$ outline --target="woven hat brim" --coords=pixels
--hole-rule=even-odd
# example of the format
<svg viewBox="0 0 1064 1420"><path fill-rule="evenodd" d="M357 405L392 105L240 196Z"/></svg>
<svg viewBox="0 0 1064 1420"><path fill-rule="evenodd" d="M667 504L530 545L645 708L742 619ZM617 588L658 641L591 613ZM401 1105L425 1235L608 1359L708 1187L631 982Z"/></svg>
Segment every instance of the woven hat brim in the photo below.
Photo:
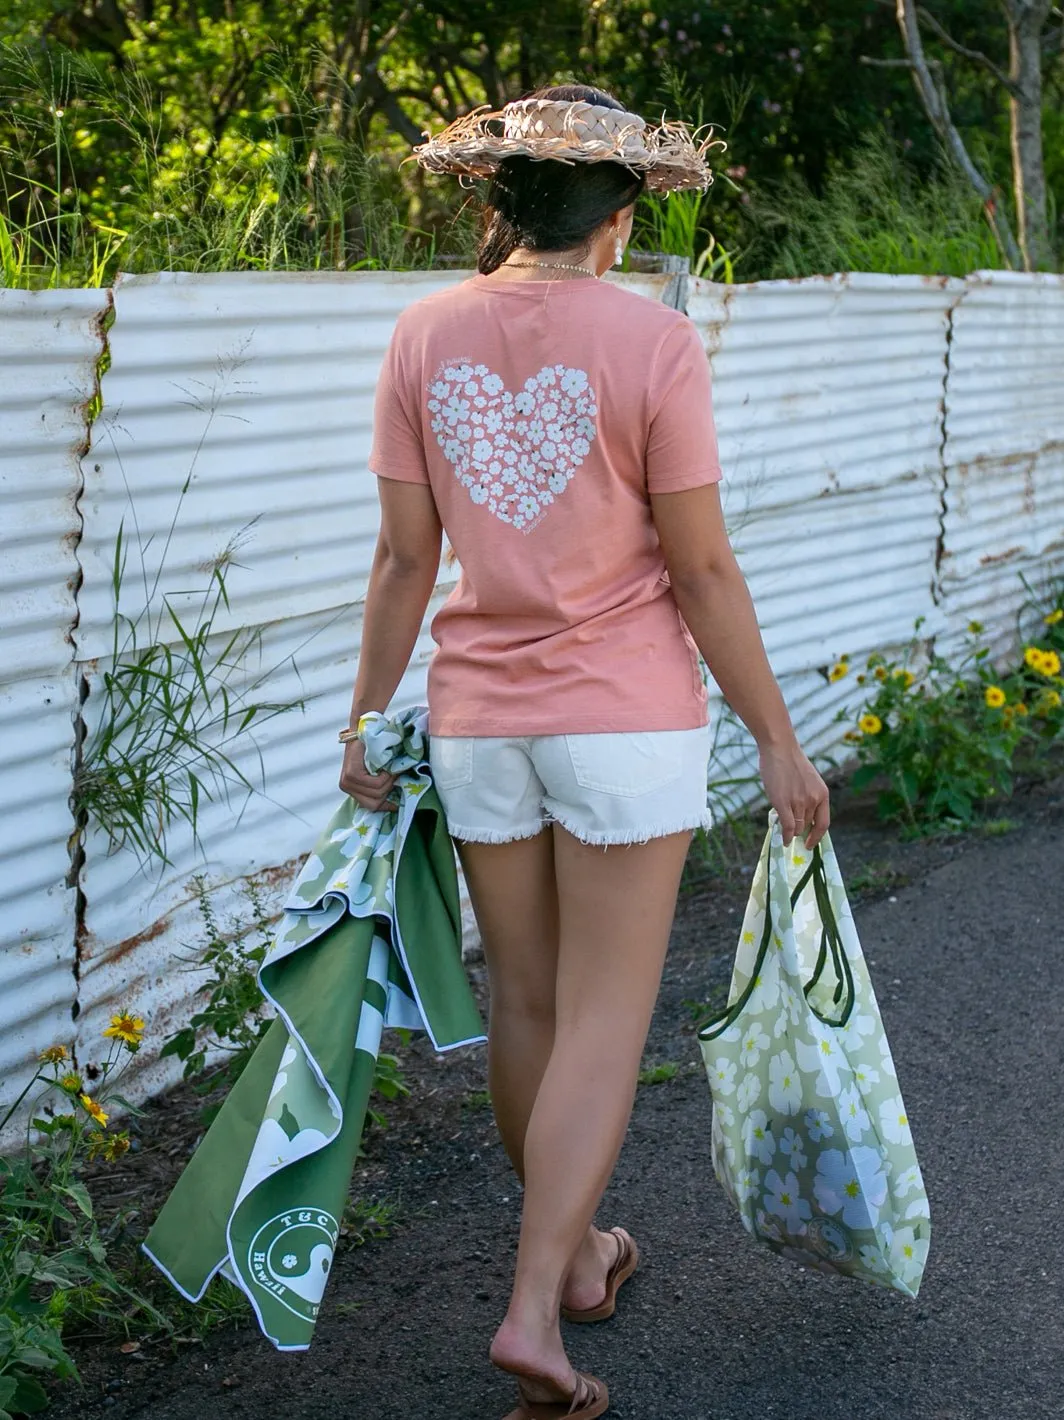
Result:
<svg viewBox="0 0 1064 1420"><path fill-rule="evenodd" d="M665 121L638 134L586 139L579 142L559 136L508 138L490 131L488 125L503 118L504 110L479 110L463 115L413 150L410 156L428 171L490 178L504 158L517 155L567 162L616 161L645 176L646 187L654 192L711 186L713 178L706 154L726 146L709 125L695 131L679 120Z"/></svg>

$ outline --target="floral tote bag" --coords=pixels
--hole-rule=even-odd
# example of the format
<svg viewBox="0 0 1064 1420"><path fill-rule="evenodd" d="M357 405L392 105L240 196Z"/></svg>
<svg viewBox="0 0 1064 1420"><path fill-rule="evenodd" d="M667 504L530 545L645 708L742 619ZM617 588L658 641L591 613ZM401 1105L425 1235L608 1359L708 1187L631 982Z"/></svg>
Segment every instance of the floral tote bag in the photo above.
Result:
<svg viewBox="0 0 1064 1420"><path fill-rule="evenodd" d="M785 848L777 816L773 812L747 904L726 1010L701 1025L698 1035L713 1098L712 1155L716 1175L737 1207L746 1230L778 1252L809 1266L882 1284L916 1297L927 1257L930 1232L929 1206L896 1073L832 845L827 834L811 853L797 837Z"/></svg>

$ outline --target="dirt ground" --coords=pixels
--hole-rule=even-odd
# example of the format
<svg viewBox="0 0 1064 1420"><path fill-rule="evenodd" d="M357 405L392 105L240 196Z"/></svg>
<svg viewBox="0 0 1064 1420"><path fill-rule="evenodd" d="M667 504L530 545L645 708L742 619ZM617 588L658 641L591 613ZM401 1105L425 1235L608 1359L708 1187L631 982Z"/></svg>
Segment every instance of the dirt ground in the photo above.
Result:
<svg viewBox="0 0 1064 1420"><path fill-rule="evenodd" d="M999 832L903 844L873 821L866 805L842 800L833 836L886 1023L931 1197L934 1233L927 1275L919 1300L808 1271L750 1242L713 1175L709 1150L710 1098L686 1002L724 999L755 843L726 877L693 876L681 899L645 1064L678 1063L672 1079L640 1087L626 1144L598 1221L623 1223L638 1237L645 1259L609 1324L566 1330L574 1363L608 1380L616 1420L866 1420L1047 1420L1063 1413L1064 1305L1059 1239L1060 1180L1064 1173L1064 961L1061 949L1060 893L1064 880L1064 779L1017 795ZM371 1130L352 1194L396 1216L388 1237L340 1252L312 1347L305 1355L276 1354L249 1318L197 1340L145 1342L131 1353L89 1336L71 1342L85 1385L55 1389L54 1420L266 1420L494 1420L513 1407L513 1385L487 1364L487 1344L505 1306L521 1202L484 1098L484 1055L479 1048L437 1058L418 1040L402 1054L411 1096L388 1106L388 1128ZM142 1235L199 1137L198 1101L182 1088L155 1102L139 1124L140 1150L91 1183L100 1210L126 1209L129 1232Z"/></svg>

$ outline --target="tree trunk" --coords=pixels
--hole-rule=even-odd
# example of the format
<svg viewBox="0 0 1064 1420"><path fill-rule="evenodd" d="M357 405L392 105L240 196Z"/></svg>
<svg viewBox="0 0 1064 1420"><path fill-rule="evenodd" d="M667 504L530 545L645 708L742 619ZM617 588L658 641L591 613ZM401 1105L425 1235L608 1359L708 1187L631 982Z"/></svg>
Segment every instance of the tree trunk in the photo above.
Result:
<svg viewBox="0 0 1064 1420"><path fill-rule="evenodd" d="M1042 38L1051 7L1050 0L1004 0L1010 44L1010 116L1014 189L1020 244L1026 270L1050 269L1053 265L1053 254L1048 223L1042 135Z"/></svg>
<svg viewBox="0 0 1064 1420"><path fill-rule="evenodd" d="M946 151L967 178L983 203L983 209L1007 264L1014 270L1021 265L1021 255L1006 215L1002 210L993 187L971 158L960 134L953 123L944 89L933 73L924 53L917 12L916 0L896 0L896 17L907 58L917 90L929 119ZM1026 0L1005 0L1006 4L1024 4ZM1036 0L1039 5L1049 0Z"/></svg>

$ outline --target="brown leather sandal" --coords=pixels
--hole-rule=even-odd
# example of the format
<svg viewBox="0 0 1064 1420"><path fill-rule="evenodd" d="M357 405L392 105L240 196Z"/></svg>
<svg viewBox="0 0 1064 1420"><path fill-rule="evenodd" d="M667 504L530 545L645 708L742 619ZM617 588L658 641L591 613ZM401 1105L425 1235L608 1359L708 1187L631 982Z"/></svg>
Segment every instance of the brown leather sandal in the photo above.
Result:
<svg viewBox="0 0 1064 1420"><path fill-rule="evenodd" d="M609 1407L609 1395L606 1383L587 1373L576 1372L576 1386L571 1400L562 1400L553 1402L535 1401L526 1396L519 1382L518 1386L521 1398L519 1406L507 1416L505 1420L592 1420L603 1415Z"/></svg>
<svg viewBox="0 0 1064 1420"><path fill-rule="evenodd" d="M562 1306L561 1315L564 1320L574 1323L591 1323L608 1319L615 1313L617 1289L635 1272L639 1262L639 1250L633 1238L621 1227L614 1227L609 1231L618 1238L621 1244L617 1257L606 1276L606 1294L602 1303L593 1308L574 1310Z"/></svg>

